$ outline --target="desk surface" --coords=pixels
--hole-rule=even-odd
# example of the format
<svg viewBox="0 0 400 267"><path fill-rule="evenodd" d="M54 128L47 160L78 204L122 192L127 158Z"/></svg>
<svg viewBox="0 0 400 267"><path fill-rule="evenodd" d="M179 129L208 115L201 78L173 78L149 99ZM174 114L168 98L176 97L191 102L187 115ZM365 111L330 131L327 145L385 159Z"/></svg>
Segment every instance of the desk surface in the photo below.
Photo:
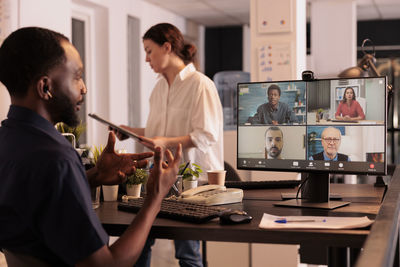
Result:
<svg viewBox="0 0 400 267"><path fill-rule="evenodd" d="M357 122L353 122L329 121L322 119L318 122L315 122L316 125L339 125L337 126L344 125L383 125L385 121L381 120L358 120Z"/></svg>
<svg viewBox="0 0 400 267"><path fill-rule="evenodd" d="M341 194L344 201L351 201L351 205L329 211L325 210L276 207L272 204L281 200L280 193L285 192L295 192L295 189L245 190L244 199L242 203L227 206L231 208L246 210L253 218L252 223L239 225L220 225L218 218L204 224L195 224L159 218L155 219L150 235L156 238L205 240L216 241L262 243L293 244L299 244L304 243L331 246L347 246L357 248L361 247L369 233L369 229L341 230L266 230L258 228L263 212L281 216L298 215L323 216L367 216L373 220L379 209L382 196L384 189L365 184L359 185L337 184L331 184L331 192ZM96 212L109 235L120 236L134 218L135 214L117 210L117 202L102 202Z"/></svg>

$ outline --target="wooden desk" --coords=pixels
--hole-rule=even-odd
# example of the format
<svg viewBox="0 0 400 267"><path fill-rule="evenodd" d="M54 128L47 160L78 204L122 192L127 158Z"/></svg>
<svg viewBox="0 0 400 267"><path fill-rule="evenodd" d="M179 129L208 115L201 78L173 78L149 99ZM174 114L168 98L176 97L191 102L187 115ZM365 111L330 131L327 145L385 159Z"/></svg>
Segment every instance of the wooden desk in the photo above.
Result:
<svg viewBox="0 0 400 267"><path fill-rule="evenodd" d="M317 125L339 125L337 126L344 125L380 125L384 125L384 121L382 120L359 120L356 122L340 122L328 121L324 119L319 120L321 121L314 123Z"/></svg>
<svg viewBox="0 0 400 267"><path fill-rule="evenodd" d="M149 235L154 238L181 239L238 242L288 244L300 244L305 243L309 245L326 246L361 248L370 231L369 229L340 230L265 230L258 228L262 216L264 212L282 216L295 215L328 216L367 216L373 220L379 210L382 194L385 189L364 184L355 185L341 184L331 184L331 192L342 194L344 200L352 203L348 206L329 211L313 209L302 209L272 206L275 202L280 201L280 192L295 192L295 189L246 190L243 203L231 205L228 207L246 210L253 218L252 223L240 225L220 225L218 218L204 224L194 224L160 218L156 219ZM117 202L102 202L96 212L109 235L116 236L121 235L136 215L134 214L117 210Z"/></svg>

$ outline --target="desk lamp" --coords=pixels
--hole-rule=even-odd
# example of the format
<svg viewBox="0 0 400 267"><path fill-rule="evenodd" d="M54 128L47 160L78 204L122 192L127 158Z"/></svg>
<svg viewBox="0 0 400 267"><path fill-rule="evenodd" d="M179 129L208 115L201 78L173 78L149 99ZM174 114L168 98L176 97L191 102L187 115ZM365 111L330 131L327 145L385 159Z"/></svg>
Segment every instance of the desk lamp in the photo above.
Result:
<svg viewBox="0 0 400 267"><path fill-rule="evenodd" d="M376 60L375 55L375 47L370 39L364 39L361 46L362 51L364 55L360 61L357 66L348 68L343 71L337 77L344 78L371 77L376 77L381 76L375 65ZM388 114L390 110L390 106L393 95L392 85L388 84L387 87L388 95L388 99L387 112ZM382 176L377 176L375 186L385 186ZM368 53L365 46L369 41L372 46L372 52Z"/></svg>
<svg viewBox="0 0 400 267"><path fill-rule="evenodd" d="M343 71L339 73L338 77L342 78L346 78L369 77L376 77L381 76L375 65L376 60L375 55L375 47L370 39L364 39L361 46L362 51L364 55L360 62L359 62L357 66L348 68ZM388 105L387 107L388 113L393 93L392 87L389 83L387 87L388 93ZM368 53L365 46L369 41L372 46L372 52Z"/></svg>

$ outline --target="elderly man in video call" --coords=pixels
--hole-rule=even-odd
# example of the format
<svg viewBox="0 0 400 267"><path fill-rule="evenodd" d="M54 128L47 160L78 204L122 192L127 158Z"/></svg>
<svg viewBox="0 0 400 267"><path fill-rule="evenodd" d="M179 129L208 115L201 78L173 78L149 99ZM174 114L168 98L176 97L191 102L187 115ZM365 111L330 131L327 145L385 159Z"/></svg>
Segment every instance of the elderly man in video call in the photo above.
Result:
<svg viewBox="0 0 400 267"><path fill-rule="evenodd" d="M265 133L265 158L268 159L282 159L281 154L283 147L283 133L282 131L279 127L273 126L267 129Z"/></svg>
<svg viewBox="0 0 400 267"><path fill-rule="evenodd" d="M321 143L324 149L325 150L321 152L314 155L310 157L310 160L315 160L336 161L350 161L350 159L347 155L339 153L338 152L341 142L341 133L339 129L332 127L328 127L323 130L323 131L321 135Z"/></svg>
<svg viewBox="0 0 400 267"><path fill-rule="evenodd" d="M254 124L271 124L275 125L287 123L297 123L298 121L294 113L287 103L280 102L281 90L277 84L273 84L268 87L267 92L268 102L261 105L257 108L257 112L253 117L249 117L248 122Z"/></svg>

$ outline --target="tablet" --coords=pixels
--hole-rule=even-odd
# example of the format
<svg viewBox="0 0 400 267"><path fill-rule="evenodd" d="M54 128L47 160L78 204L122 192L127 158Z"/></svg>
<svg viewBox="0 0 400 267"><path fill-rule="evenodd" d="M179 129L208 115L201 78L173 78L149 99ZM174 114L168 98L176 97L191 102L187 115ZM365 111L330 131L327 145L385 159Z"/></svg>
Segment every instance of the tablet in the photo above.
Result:
<svg viewBox="0 0 400 267"><path fill-rule="evenodd" d="M139 140L137 141L142 141L142 138L138 135L133 132L130 131L122 128L102 118L95 114L91 113L89 113L88 116L95 119L100 122L101 122L127 136Z"/></svg>

